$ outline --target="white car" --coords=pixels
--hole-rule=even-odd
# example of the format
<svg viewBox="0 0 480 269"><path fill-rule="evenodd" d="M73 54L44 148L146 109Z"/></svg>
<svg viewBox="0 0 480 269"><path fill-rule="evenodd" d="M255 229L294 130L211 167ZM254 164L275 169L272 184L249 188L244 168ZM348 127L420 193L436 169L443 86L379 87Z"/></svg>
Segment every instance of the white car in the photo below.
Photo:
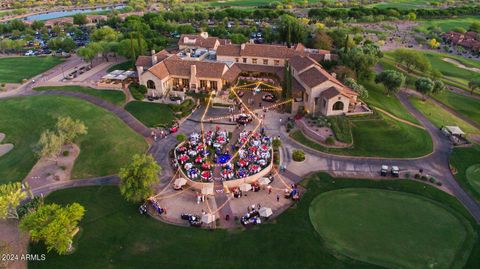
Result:
<svg viewBox="0 0 480 269"><path fill-rule="evenodd" d="M31 50L27 51L24 55L27 56L33 56L36 54Z"/></svg>

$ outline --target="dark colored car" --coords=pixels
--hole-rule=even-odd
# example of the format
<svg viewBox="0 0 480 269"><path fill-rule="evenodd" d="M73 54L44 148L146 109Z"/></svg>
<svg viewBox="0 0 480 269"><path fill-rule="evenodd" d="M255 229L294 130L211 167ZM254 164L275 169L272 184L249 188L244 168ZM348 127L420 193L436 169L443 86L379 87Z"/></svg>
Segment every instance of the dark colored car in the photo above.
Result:
<svg viewBox="0 0 480 269"><path fill-rule="evenodd" d="M275 102L276 100L275 96L272 94L268 93L262 96L262 100L268 102Z"/></svg>

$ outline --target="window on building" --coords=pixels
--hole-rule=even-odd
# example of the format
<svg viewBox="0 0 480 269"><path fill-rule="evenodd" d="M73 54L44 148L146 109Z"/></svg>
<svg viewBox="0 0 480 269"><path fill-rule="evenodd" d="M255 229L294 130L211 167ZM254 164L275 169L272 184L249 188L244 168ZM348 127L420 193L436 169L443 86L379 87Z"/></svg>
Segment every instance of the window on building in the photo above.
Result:
<svg viewBox="0 0 480 269"><path fill-rule="evenodd" d="M174 86L178 86L180 84L180 80L178 78L174 78L173 80L173 84Z"/></svg>
<svg viewBox="0 0 480 269"><path fill-rule="evenodd" d="M344 106L343 102L339 101L338 100L335 104L334 102L333 109L334 111L343 110Z"/></svg>
<svg viewBox="0 0 480 269"><path fill-rule="evenodd" d="M247 63L247 58L243 58L243 63Z"/></svg>
<svg viewBox="0 0 480 269"><path fill-rule="evenodd" d="M189 86L189 79L182 79L182 85L185 86Z"/></svg>
<svg viewBox="0 0 480 269"><path fill-rule="evenodd" d="M154 81L150 80L148 80L147 83L147 88L150 89L156 89L156 86Z"/></svg>
<svg viewBox="0 0 480 269"><path fill-rule="evenodd" d="M327 102L326 99L323 99L323 107L326 107Z"/></svg>
<svg viewBox="0 0 480 269"><path fill-rule="evenodd" d="M263 63L264 65L268 65L268 59L263 59Z"/></svg>
<svg viewBox="0 0 480 269"><path fill-rule="evenodd" d="M235 62L238 63L239 62L239 58L235 58Z"/></svg>
<svg viewBox="0 0 480 269"><path fill-rule="evenodd" d="M200 80L200 88L207 88L207 81L205 80Z"/></svg>
<svg viewBox="0 0 480 269"><path fill-rule="evenodd" d="M306 92L305 95L305 101L307 101L308 103L309 97L307 93Z"/></svg>
<svg viewBox="0 0 480 269"><path fill-rule="evenodd" d="M253 64L257 64L257 59L255 58L253 58L252 61Z"/></svg>
<svg viewBox="0 0 480 269"><path fill-rule="evenodd" d="M274 60L274 65L278 66L280 63L280 61L278 60Z"/></svg>
<svg viewBox="0 0 480 269"><path fill-rule="evenodd" d="M218 88L217 81L210 81L210 85L212 90L217 90Z"/></svg>

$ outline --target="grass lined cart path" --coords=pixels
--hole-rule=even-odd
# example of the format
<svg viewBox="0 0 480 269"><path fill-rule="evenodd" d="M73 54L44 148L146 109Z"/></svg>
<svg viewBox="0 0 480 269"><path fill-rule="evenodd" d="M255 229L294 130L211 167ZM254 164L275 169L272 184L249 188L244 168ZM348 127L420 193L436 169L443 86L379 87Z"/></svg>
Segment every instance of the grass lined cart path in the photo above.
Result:
<svg viewBox="0 0 480 269"><path fill-rule="evenodd" d="M145 140L132 130L113 114L99 107L77 98L55 95L34 96L14 98L0 101L0 115L9 115L0 118L0 130L6 134L5 143L13 143L16 147L6 155L0 158L0 182L19 181L25 177L33 166L37 159L33 151L33 147L38 140L42 132L47 129L53 130L57 117L62 116L67 116L84 121L88 129L88 134L79 138L77 142L81 150L80 154L75 163L72 174L72 178L85 178L108 175L117 173L119 168L125 165L133 154L144 152L147 147Z"/></svg>
<svg viewBox="0 0 480 269"><path fill-rule="evenodd" d="M389 189L421 194L455 210L469 223L473 221L463 207L455 198L432 187L415 182L402 180L378 181L332 178L325 174L314 174L304 184L308 189L296 206L286 211L271 224L266 224L247 230L217 230L213 231L168 225L138 214L138 205L126 202L121 196L117 187L90 187L70 189L54 192L45 199L47 203L53 202L62 204L78 202L86 207L85 218L80 222L81 231L74 239L75 251L70 255L60 256L50 251L45 261L29 262L29 268L159 268L206 268L230 268L343 268L375 269L380 267L349 258L337 253L333 253L325 246L309 220L309 208L312 201L318 194L341 188L351 187ZM32 244L29 250L33 253L46 253L43 244ZM467 268L479 268L475 252L465 266ZM430 255L429 249L423 249L417 255ZM441 251L451 258L451 247ZM473 235L469 240L476 241L479 247L477 236ZM470 249L466 247L460 252L468 254ZM396 243L386 240L392 244Z"/></svg>
<svg viewBox="0 0 480 269"><path fill-rule="evenodd" d="M109 102L116 105L122 105L125 101L125 95L122 91L116 90L103 90L80 86L44 86L33 88L33 90L38 91L47 91L56 90L78 92L93 96Z"/></svg>

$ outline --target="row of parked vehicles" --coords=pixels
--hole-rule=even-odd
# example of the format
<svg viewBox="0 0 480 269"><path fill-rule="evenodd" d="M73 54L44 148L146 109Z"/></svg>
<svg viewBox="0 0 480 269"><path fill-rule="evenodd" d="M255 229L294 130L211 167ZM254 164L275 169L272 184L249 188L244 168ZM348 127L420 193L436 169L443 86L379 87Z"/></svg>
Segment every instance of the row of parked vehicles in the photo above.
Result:
<svg viewBox="0 0 480 269"><path fill-rule="evenodd" d="M399 177L399 167L397 166L392 166L390 170L388 165L383 165L381 166L381 170L380 172L381 176L388 176L389 174L393 177Z"/></svg>

